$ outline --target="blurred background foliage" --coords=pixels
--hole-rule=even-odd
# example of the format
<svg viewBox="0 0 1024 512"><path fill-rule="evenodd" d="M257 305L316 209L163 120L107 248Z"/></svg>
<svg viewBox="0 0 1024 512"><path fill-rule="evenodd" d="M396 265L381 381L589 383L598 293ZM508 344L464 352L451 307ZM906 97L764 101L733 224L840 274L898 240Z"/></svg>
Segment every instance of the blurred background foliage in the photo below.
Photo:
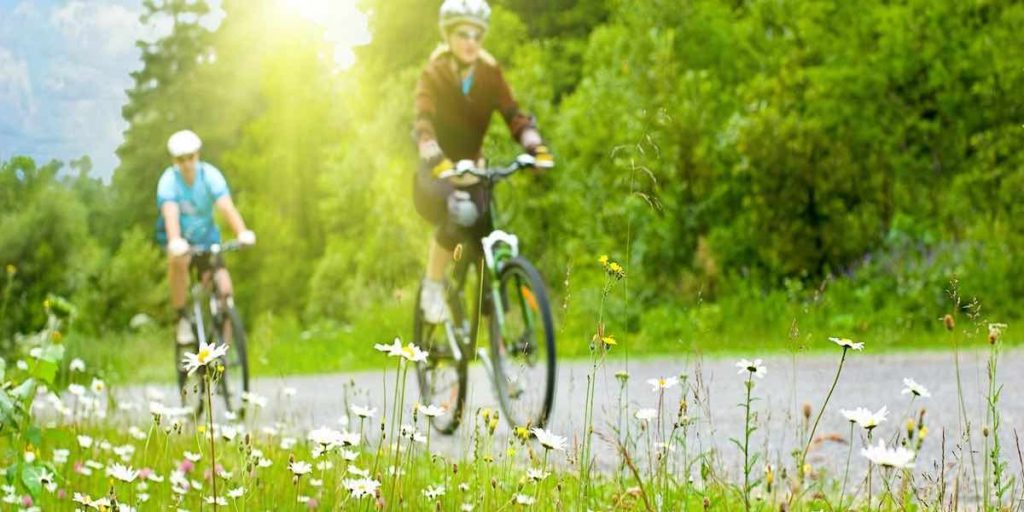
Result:
<svg viewBox="0 0 1024 512"><path fill-rule="evenodd" d="M497 0L486 47L500 60L522 106L532 111L558 157L558 169L536 178L508 181L499 193L505 222L540 266L562 308L563 351L583 354L594 324L603 275L595 260L603 253L625 264L629 277L612 298L610 328L639 351L805 341L811 336L839 334L904 346L939 328L936 319L953 308L948 294L954 280L961 296L982 298L983 316L1010 322L1020 316L1024 268L1020 191L1024 190L1024 38L1024 4L1005 0ZM188 126L205 138L203 157L224 170L241 211L259 236L259 246L230 260L240 303L267 348L323 336L337 345L405 333L430 231L410 205L415 154L410 135L414 83L438 39L435 0L363 0L374 40L358 49L356 66L339 71L321 29L271 0L222 0L227 16L214 32L197 23L209 8L203 1L146 2L150 17L173 16L175 30L162 40L138 43L144 62L122 112L129 125L110 184L94 178L88 158L64 164L13 158L0 166L0 264L8 264L0 338L38 329L45 320L33 306L51 292L72 298L80 310L78 328L115 350L131 318L142 312L161 321L168 317L163 258L152 242L156 178L168 164L163 142L172 131ZM517 151L497 118L485 147L493 160L510 159Z"/></svg>

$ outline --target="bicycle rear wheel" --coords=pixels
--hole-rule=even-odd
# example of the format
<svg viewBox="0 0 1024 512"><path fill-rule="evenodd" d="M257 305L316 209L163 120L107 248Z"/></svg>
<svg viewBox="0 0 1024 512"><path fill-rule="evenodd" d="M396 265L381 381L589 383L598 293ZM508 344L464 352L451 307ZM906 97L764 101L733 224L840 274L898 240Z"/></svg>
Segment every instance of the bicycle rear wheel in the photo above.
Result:
<svg viewBox="0 0 1024 512"><path fill-rule="evenodd" d="M457 339L457 327L466 323L461 300L449 300L453 315L451 321L444 324L431 324L425 321L420 303L422 288L416 291L416 301L413 313L413 343L429 352L427 360L416 365L416 373L420 386L420 401L425 404L430 404L444 409L444 413L430 419L430 424L441 434L452 434L459 428L466 402L466 390L469 354L463 353ZM451 347L451 341L456 341L456 347Z"/></svg>
<svg viewBox="0 0 1024 512"><path fill-rule="evenodd" d="M496 391L503 411L512 427L542 427L547 423L553 404L556 372L555 336L551 309L545 286L539 273L529 261L521 257L515 257L506 264L499 275L499 297L502 305L490 314L489 325Z"/></svg>
<svg viewBox="0 0 1024 512"><path fill-rule="evenodd" d="M233 305L228 305L220 322L218 337L218 343L226 344L229 348L224 358L224 370L217 385L218 391L224 400L226 409L242 418L245 412L242 396L250 390L248 361L247 354L247 336L239 314Z"/></svg>

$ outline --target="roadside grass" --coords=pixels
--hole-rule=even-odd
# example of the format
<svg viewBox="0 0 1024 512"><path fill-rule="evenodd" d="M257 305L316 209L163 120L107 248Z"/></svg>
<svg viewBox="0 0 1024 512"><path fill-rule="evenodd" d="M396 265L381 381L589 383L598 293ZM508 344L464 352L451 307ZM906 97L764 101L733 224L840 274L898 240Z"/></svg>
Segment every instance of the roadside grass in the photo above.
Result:
<svg viewBox="0 0 1024 512"><path fill-rule="evenodd" d="M624 320L610 319L606 329L624 343L607 356L613 358L645 359L697 354L720 357L779 354L811 354L827 350L820 342L830 336L842 336L870 342L874 353L950 349L949 341L938 319L924 317L908 318L884 310L859 314L842 313L843 307L829 304L810 307L767 296L763 301L734 300L694 306L666 305L632 313ZM365 347L397 337L407 339L411 330L411 303L407 298L363 310L353 324L324 321L307 328L293 318L266 316L249 320L249 355L252 374L257 377L344 372L379 369L384 362L362 356ZM152 325L142 329L99 336L73 333L67 339L69 356L83 358L101 370L112 382L173 382L175 357L170 326ZM555 297L558 355L563 361L589 358L594 316L589 307L556 307L564 303L562 297Z"/></svg>

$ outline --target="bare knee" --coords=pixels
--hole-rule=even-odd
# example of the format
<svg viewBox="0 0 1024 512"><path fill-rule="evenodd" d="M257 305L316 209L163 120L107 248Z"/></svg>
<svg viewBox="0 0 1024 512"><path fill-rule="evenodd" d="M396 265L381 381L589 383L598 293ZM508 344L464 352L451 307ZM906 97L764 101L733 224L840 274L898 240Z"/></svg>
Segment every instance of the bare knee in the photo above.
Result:
<svg viewBox="0 0 1024 512"><path fill-rule="evenodd" d="M229 273L226 269L222 268L216 272L214 278L216 282L218 293L222 299L233 295L233 290L232 281Z"/></svg>

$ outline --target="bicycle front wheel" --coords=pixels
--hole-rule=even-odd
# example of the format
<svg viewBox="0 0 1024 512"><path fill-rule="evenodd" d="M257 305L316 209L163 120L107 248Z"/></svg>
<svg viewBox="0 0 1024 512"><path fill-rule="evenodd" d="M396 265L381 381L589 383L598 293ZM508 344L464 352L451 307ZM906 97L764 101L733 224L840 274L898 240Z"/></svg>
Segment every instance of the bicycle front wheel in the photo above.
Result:
<svg viewBox="0 0 1024 512"><path fill-rule="evenodd" d="M555 336L550 304L544 283L539 273L529 261L521 257L515 257L506 264L499 275L498 297L501 303L490 316L489 325L496 391L503 411L512 427L542 427L547 423L553 405L556 374Z"/></svg>
<svg viewBox="0 0 1024 512"><path fill-rule="evenodd" d="M216 385L219 392L224 400L226 409L240 418L244 416L245 411L243 399L243 394L248 393L250 389L247 347L247 336L239 314L233 306L228 306L221 321L219 337L219 342L227 345L229 349L224 357L224 371Z"/></svg>

